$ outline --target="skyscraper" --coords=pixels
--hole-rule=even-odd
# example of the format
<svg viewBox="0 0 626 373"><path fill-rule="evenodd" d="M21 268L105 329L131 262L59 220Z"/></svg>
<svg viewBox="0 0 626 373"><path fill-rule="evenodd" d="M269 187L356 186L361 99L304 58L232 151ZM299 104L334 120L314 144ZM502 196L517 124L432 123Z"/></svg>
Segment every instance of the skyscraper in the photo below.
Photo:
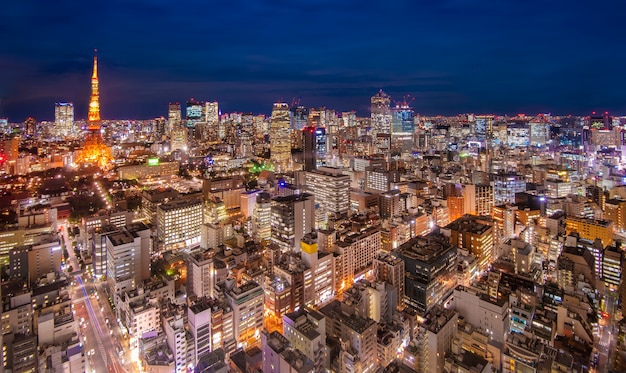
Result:
<svg viewBox="0 0 626 373"><path fill-rule="evenodd" d="M171 130L180 126L182 117L181 116L181 109L179 101L174 103L169 103L168 112L168 124L170 132Z"/></svg>
<svg viewBox="0 0 626 373"><path fill-rule="evenodd" d="M328 146L328 140L326 130L324 127L318 128L314 126L303 127L302 134L302 138L304 158L304 165L305 171L311 171L325 164L325 160Z"/></svg>
<svg viewBox="0 0 626 373"><path fill-rule="evenodd" d="M399 103L391 109L392 118L392 122L391 126L392 130L391 136L392 148L396 151L401 152L413 150L413 144L414 124L413 111L406 99L401 103Z"/></svg>
<svg viewBox="0 0 626 373"><path fill-rule="evenodd" d="M312 195L307 193L296 195L292 195L285 197L277 197L272 200L271 209L271 239L283 252L300 251L300 242L304 236L312 231L314 227L315 213L314 199Z"/></svg>
<svg viewBox="0 0 626 373"><path fill-rule="evenodd" d="M445 237L435 234L430 234L426 236L418 236L406 242L393 252L393 256L405 261L405 302L419 312L422 316L435 305L444 301L453 291L456 285L456 267L457 247L449 242Z"/></svg>
<svg viewBox="0 0 626 373"><path fill-rule="evenodd" d="M284 172L288 170L291 158L290 135L290 113L288 104L284 103L275 103L273 106L272 114L270 122L270 132L271 160L274 164L276 172Z"/></svg>
<svg viewBox="0 0 626 373"><path fill-rule="evenodd" d="M336 216L346 215L348 211L350 202L350 176L343 174L340 168L321 167L315 171L305 173L306 189L313 195L317 204L324 209L327 215Z"/></svg>
<svg viewBox="0 0 626 373"><path fill-rule="evenodd" d="M225 130L221 127L219 117L219 106L217 101L212 102L205 102L205 109L206 127L204 133L203 139L212 142L216 142L225 137Z"/></svg>
<svg viewBox="0 0 626 373"><path fill-rule="evenodd" d="M378 93L371 97L371 136L375 146L375 151L382 152L388 150L384 148L384 141L378 139L378 134L382 135L381 139L383 139L389 135L392 118L390 107L390 96L385 93L381 89Z"/></svg>
<svg viewBox="0 0 626 373"><path fill-rule="evenodd" d="M292 129L297 130L301 130L307 125L309 113L309 109L307 107L300 105L293 105L290 109L291 113L292 123Z"/></svg>
<svg viewBox="0 0 626 373"><path fill-rule="evenodd" d="M74 108L72 103L60 102L55 103L55 127L54 134L60 137L69 135L73 133L74 119Z"/></svg>

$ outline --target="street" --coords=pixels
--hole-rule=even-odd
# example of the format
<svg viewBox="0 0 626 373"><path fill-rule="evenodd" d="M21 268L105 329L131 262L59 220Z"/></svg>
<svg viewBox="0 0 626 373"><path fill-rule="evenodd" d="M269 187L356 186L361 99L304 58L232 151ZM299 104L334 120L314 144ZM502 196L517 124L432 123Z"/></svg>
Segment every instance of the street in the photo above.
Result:
<svg viewBox="0 0 626 373"><path fill-rule="evenodd" d="M119 342L120 332L117 322L112 313L107 298L102 296L96 284L90 283L88 279L83 280L82 275L77 274L72 282L71 295L74 313L79 326L86 357L86 372L105 373L123 373L128 372L123 363L131 364L128 352L124 348L122 357L118 353L118 347L123 345ZM69 253L69 264L76 269L80 267L71 246L71 242L67 235L67 225L62 225L62 235Z"/></svg>
<svg viewBox="0 0 626 373"><path fill-rule="evenodd" d="M599 320L600 330L600 335L594 345L598 352L598 364L595 372L603 373L608 372L610 368L611 362L614 358L616 338L613 338L613 329L614 323L613 319L615 311L615 296L606 289L604 289L605 312L608 312L608 318L603 318Z"/></svg>

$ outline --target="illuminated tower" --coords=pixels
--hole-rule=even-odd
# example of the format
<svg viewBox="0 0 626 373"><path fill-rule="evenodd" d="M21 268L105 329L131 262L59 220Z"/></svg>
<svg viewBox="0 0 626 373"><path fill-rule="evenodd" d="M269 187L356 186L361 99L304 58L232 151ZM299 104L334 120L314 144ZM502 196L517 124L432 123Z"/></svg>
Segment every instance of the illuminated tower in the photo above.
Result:
<svg viewBox="0 0 626 373"><path fill-rule="evenodd" d="M287 171L291 158L290 127L290 113L288 104L284 103L275 103L273 106L272 115L270 121L270 134L271 160L274 164L275 168L278 172L283 172Z"/></svg>
<svg viewBox="0 0 626 373"><path fill-rule="evenodd" d="M97 166L101 168L108 168L112 159L111 151L103 141L100 132L101 127L99 97L99 85L97 69L97 56L94 54L94 59L93 72L91 82L92 91L90 100L88 116L88 133L82 150L76 160L76 164L88 164Z"/></svg>
<svg viewBox="0 0 626 373"><path fill-rule="evenodd" d="M91 82L91 95L90 102L89 106L88 119L90 130L92 126L97 126L100 130L100 116L99 93L99 87L97 67L97 49L94 52L93 72Z"/></svg>
<svg viewBox="0 0 626 373"><path fill-rule="evenodd" d="M377 94L371 97L371 134L375 149L376 152L384 153L389 149L390 135L392 117L390 107L390 96L381 90Z"/></svg>

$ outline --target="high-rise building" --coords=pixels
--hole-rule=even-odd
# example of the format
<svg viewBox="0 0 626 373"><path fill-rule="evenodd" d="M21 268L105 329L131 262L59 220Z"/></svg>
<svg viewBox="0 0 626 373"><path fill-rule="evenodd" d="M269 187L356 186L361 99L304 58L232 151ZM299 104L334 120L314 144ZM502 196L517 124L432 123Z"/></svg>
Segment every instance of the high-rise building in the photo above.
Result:
<svg viewBox="0 0 626 373"><path fill-rule="evenodd" d="M283 318L283 334L292 346L303 352L313 363L316 371L322 371L325 367L328 351L326 344L326 328L325 319L323 315L313 309L306 307L295 312L286 314Z"/></svg>
<svg viewBox="0 0 626 373"><path fill-rule="evenodd" d="M598 220L575 217L566 217L566 234L570 234L572 232L577 232L581 238L592 240L601 239L603 247L605 247L613 245L613 228L614 224L612 221Z"/></svg>
<svg viewBox="0 0 626 373"><path fill-rule="evenodd" d="M271 227L272 211L271 207L272 205L271 196L266 192L262 192L257 195L253 216L253 227L255 239L259 241L268 241L271 237Z"/></svg>
<svg viewBox="0 0 626 373"><path fill-rule="evenodd" d="M216 252L212 249L199 249L189 253L187 260L187 284L188 292L194 295L198 298L207 297L213 297L215 290L215 264L213 259Z"/></svg>
<svg viewBox="0 0 626 373"><path fill-rule="evenodd" d="M400 192L398 189L394 189L381 193L379 197L379 214L382 219L390 219L397 216L400 216L401 209L400 206Z"/></svg>
<svg viewBox="0 0 626 373"><path fill-rule="evenodd" d="M186 126L179 126L172 129L171 132L171 151L181 150L186 152L188 148L188 132Z"/></svg>
<svg viewBox="0 0 626 373"><path fill-rule="evenodd" d="M307 107L300 105L295 105L290 108L292 121L291 128L297 131L303 130L303 128L307 125L309 113L309 109Z"/></svg>
<svg viewBox="0 0 626 373"><path fill-rule="evenodd" d="M506 204L506 203L513 204L515 203L515 197L516 193L526 192L526 180L524 175L512 173L500 173L498 174L493 174L493 180L494 202L495 205Z"/></svg>
<svg viewBox="0 0 626 373"><path fill-rule="evenodd" d="M385 93L381 89L378 93L371 97L371 130L372 140L374 141L375 151L385 153L389 149L384 149L380 143L377 143L377 137L379 134L384 135L388 135L390 134L392 118L390 107L390 96Z"/></svg>
<svg viewBox="0 0 626 373"><path fill-rule="evenodd" d="M332 216L337 217L348 213L350 201L350 176L343 174L341 169L337 168L321 167L314 171L305 173L306 190L313 195L317 204L324 209L326 214Z"/></svg>
<svg viewBox="0 0 626 373"><path fill-rule="evenodd" d="M420 358L418 363L419 369L417 371L433 373L444 372L444 365L446 358L450 353L453 341L457 334L457 327L458 313L451 309L446 309L439 306L424 316L424 321L420 326L417 346L419 351Z"/></svg>
<svg viewBox="0 0 626 373"><path fill-rule="evenodd" d="M482 218L466 214L448 225L442 229L443 234L449 237L451 244L463 249L467 250L476 256L478 260L478 270L481 272L486 271L493 260L494 252L494 229L492 225L487 223Z"/></svg>
<svg viewBox="0 0 626 373"><path fill-rule="evenodd" d="M179 102L172 102L174 103L169 103L168 110L168 126L170 131L175 128L176 128L181 125L182 119L181 111L181 107Z"/></svg>
<svg viewBox="0 0 626 373"><path fill-rule="evenodd" d="M227 304L229 304L233 313L233 333L236 339L238 347L249 348L255 346L260 347L260 336L263 328L264 302L264 292L261 286L255 282L250 281L239 286L236 286L230 289L225 289L224 294Z"/></svg>
<svg viewBox="0 0 626 373"><path fill-rule="evenodd" d="M403 260L405 264L405 303L422 315L426 314L434 305L442 303L452 292L456 284L456 270L457 248L444 237L436 234L415 237L400 246L393 252L394 256Z"/></svg>
<svg viewBox="0 0 626 373"><path fill-rule="evenodd" d="M464 214L478 215L482 216L491 214L491 210L494 205L494 189L492 185L486 184L466 184L462 186L462 194L464 206Z"/></svg>
<svg viewBox="0 0 626 373"><path fill-rule="evenodd" d="M71 135L74 131L74 108L72 103L60 102L55 103L55 135L61 137Z"/></svg>
<svg viewBox="0 0 626 373"><path fill-rule="evenodd" d="M274 198L271 203L271 239L283 252L300 251L300 242L304 236L312 231L314 227L315 213L315 204L313 195L306 193Z"/></svg>
<svg viewBox="0 0 626 373"><path fill-rule="evenodd" d="M415 125L414 124L413 111L406 99L401 103L399 103L391 109L392 118L391 129L391 137L392 147L395 151L402 152L413 151L413 138Z"/></svg>
<svg viewBox="0 0 626 373"><path fill-rule="evenodd" d="M357 372L366 373L376 371L377 348L376 341L377 324L373 319L356 314L347 314L341 302L335 300L323 307L318 312L325 316L327 336L337 338L341 338L341 348L337 361L337 371L348 372Z"/></svg>
<svg viewBox="0 0 626 373"><path fill-rule="evenodd" d="M302 134L304 165L304 171L311 171L324 164L327 151L327 143L326 128L317 128L314 126L309 126L302 129Z"/></svg>
<svg viewBox="0 0 626 373"><path fill-rule="evenodd" d="M204 132L203 139L212 142L216 142L225 137L225 130L221 125L219 116L220 114L218 101L211 102L205 102L205 109L206 127Z"/></svg>
<svg viewBox="0 0 626 373"><path fill-rule="evenodd" d="M230 306L224 301L220 299L208 298L202 298L188 307L188 327L189 331L193 337L193 356L190 360L194 365L198 364L201 358L207 355L212 351L221 348L228 352L234 351L236 347L233 320L233 312Z"/></svg>
<svg viewBox="0 0 626 373"><path fill-rule="evenodd" d="M121 230L105 234L107 279L114 293L126 291L133 289L144 280L150 279L150 273L149 263L150 255L150 230L144 223L134 223L128 227Z"/></svg>
<svg viewBox="0 0 626 373"><path fill-rule="evenodd" d="M205 113L204 102L198 101L192 99L186 103L186 115L185 117L188 124L194 124L198 122L205 122L206 120Z"/></svg>
<svg viewBox="0 0 626 373"><path fill-rule="evenodd" d="M193 247L199 245L200 241L200 226L203 221L203 202L198 199L187 200L181 199L159 205L157 208L157 236L159 248L164 250L177 249L183 247Z"/></svg>
<svg viewBox="0 0 626 373"><path fill-rule="evenodd" d="M270 123L270 137L271 159L277 172L284 172L288 170L291 159L290 126L291 121L290 118L291 113L288 104L284 103L274 103Z"/></svg>
<svg viewBox="0 0 626 373"><path fill-rule="evenodd" d="M396 288L398 304L401 305L405 291L405 269L403 260L388 253L379 253L373 262L373 269L374 277L378 280L392 285Z"/></svg>
<svg viewBox="0 0 626 373"><path fill-rule="evenodd" d="M510 317L509 316L509 304L506 299L489 297L488 295L479 293L469 288L458 286L454 291L454 295L455 307L460 317L464 318L466 323L470 324L487 332L492 339L500 343L504 343L509 330Z"/></svg>

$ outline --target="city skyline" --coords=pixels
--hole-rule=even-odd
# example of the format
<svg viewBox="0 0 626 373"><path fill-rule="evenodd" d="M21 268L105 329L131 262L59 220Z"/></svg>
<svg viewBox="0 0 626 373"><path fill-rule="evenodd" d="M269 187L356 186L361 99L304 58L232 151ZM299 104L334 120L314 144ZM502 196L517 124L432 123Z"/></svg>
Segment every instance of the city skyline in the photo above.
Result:
<svg viewBox="0 0 626 373"><path fill-rule="evenodd" d="M283 4L253 2L242 7L190 3L178 8L152 3L117 6L114 2L97 9L72 1L34 6L23 3L6 5L0 29L12 37L0 40L0 116L19 122L30 116L51 121L55 102L74 102L77 119L87 117L92 49L99 49L103 119L146 119L167 114L167 102L194 99L219 101L223 112L249 112L270 114L272 103L300 98L309 107L325 106L340 111L356 110L360 116L369 116L369 97L382 88L396 100L412 94L416 113L448 115L467 112L506 114L546 112L577 115L608 111L618 115L626 112L621 88L626 80L620 72L626 57L620 38L626 31L617 18L624 11L624 4L549 3L497 4L480 1L378 5L358 3L302 2Z"/></svg>

